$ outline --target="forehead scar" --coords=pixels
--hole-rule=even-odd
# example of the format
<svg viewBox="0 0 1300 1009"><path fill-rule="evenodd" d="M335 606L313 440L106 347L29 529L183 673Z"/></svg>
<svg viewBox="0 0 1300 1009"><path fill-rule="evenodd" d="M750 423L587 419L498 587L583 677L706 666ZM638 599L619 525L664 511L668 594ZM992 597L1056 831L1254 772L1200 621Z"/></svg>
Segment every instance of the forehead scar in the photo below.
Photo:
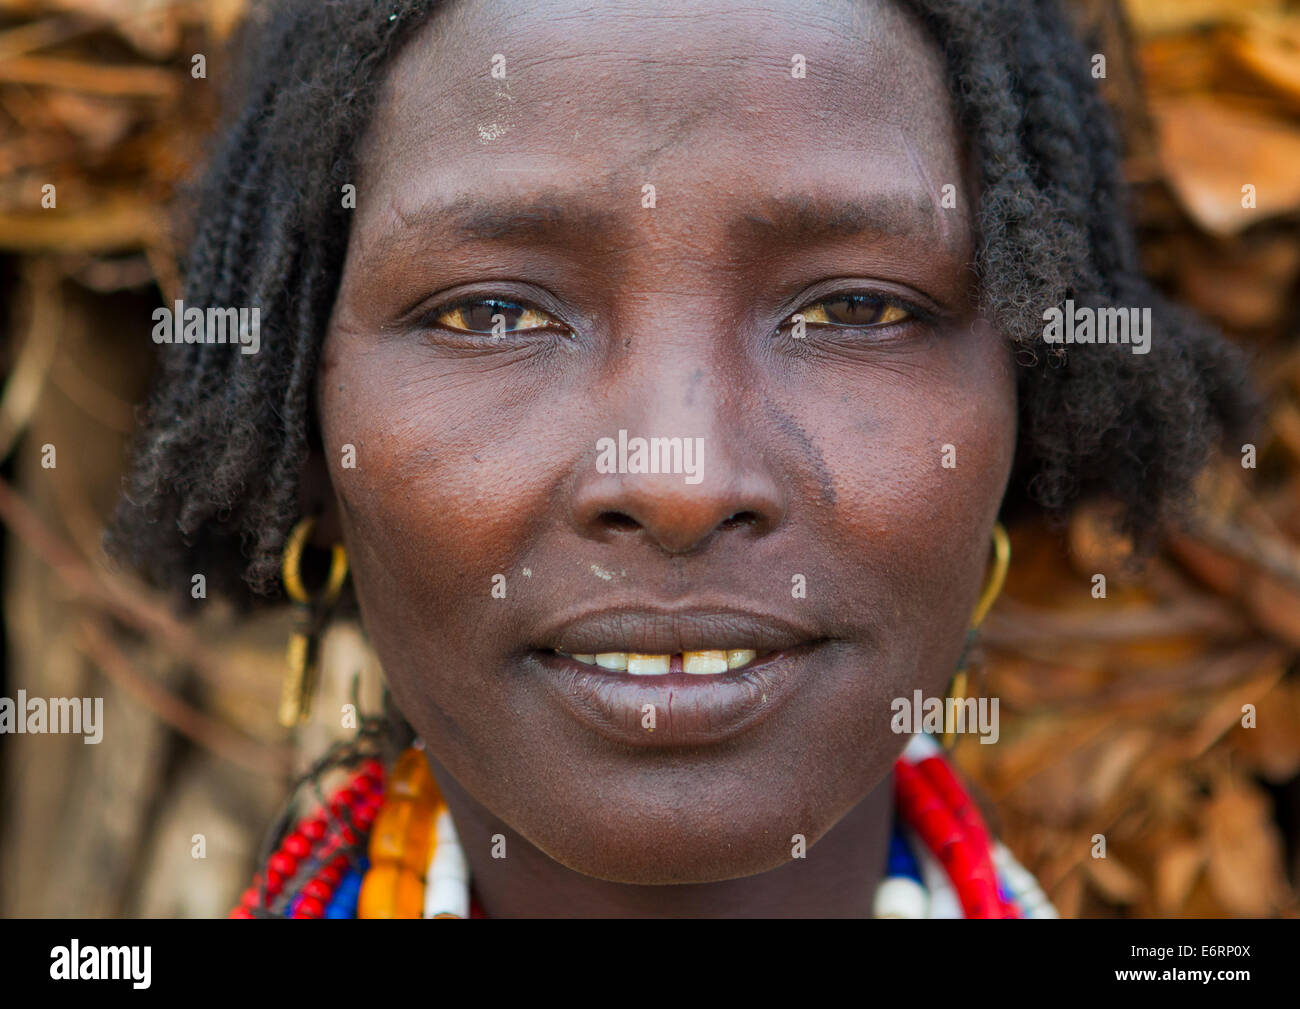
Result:
<svg viewBox="0 0 1300 1009"><path fill-rule="evenodd" d="M950 216L955 212L962 215L965 220L965 211L960 202L954 210L942 207L941 187L931 180L915 146L901 124L893 123L894 127L901 138L902 143L914 170L919 177L923 187L930 196L932 209L938 225L938 233L941 243L946 246L952 239L957 226ZM959 180L953 180L951 184L960 192Z"/></svg>

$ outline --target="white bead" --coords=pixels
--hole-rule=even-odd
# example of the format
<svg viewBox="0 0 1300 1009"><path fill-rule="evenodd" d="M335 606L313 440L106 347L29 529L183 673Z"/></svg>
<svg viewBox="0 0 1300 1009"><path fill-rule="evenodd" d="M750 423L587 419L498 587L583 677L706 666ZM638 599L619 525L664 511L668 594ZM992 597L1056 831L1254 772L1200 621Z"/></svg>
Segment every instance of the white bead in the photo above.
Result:
<svg viewBox="0 0 1300 1009"><path fill-rule="evenodd" d="M943 748L930 736L924 732L911 735L901 756L908 763L915 764L925 759L943 755Z"/></svg>
<svg viewBox="0 0 1300 1009"><path fill-rule="evenodd" d="M1000 841L995 841L992 848L992 859L996 869L1004 880L1013 898L1027 918L1059 918L1059 913L1051 903L1033 875L1018 862L1008 848Z"/></svg>
<svg viewBox="0 0 1300 1009"><path fill-rule="evenodd" d="M434 842L426 875L424 918L430 918L442 913L449 913L459 918L469 918L469 869L448 809L442 804L436 813Z"/></svg>
<svg viewBox="0 0 1300 1009"><path fill-rule="evenodd" d="M922 919L927 917L928 905L928 896L925 889L915 880L905 877L889 877L880 883L876 891L873 908L874 917L882 918Z"/></svg>

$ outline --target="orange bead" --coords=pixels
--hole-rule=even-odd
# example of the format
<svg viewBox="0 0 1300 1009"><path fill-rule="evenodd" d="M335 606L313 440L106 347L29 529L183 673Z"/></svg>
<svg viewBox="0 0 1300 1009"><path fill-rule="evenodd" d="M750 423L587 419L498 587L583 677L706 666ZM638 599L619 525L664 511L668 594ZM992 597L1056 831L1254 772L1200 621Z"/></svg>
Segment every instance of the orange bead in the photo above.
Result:
<svg viewBox="0 0 1300 1009"><path fill-rule="evenodd" d="M398 863L416 874L420 879L424 878L431 851L435 818L435 811L431 806L406 799L390 798L381 809L372 828L369 846L369 854L372 864Z"/></svg>
<svg viewBox="0 0 1300 1009"><path fill-rule="evenodd" d="M386 861L400 861L411 810L411 803L391 796L381 808L373 825L368 846L368 852L371 863L376 865Z"/></svg>
<svg viewBox="0 0 1300 1009"><path fill-rule="evenodd" d="M407 748L395 763L386 786L390 796L400 796L435 805L440 801L440 794L423 751L415 748Z"/></svg>
<svg viewBox="0 0 1300 1009"><path fill-rule="evenodd" d="M421 879L412 872L390 863L371 867L365 875L358 899L357 917L363 919L413 919L422 918L425 886Z"/></svg>
<svg viewBox="0 0 1300 1009"><path fill-rule="evenodd" d="M431 808L420 806L412 818L411 827L407 835L407 844L401 863L404 867L416 873L420 879L424 881L432 851L432 847L435 837L435 825L434 812Z"/></svg>

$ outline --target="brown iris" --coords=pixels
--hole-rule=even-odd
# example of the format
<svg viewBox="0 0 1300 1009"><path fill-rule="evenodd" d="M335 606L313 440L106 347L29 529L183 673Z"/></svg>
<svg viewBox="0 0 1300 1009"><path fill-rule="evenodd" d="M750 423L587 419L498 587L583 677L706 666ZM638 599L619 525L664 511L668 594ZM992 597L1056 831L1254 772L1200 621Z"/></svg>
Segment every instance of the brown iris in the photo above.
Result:
<svg viewBox="0 0 1300 1009"><path fill-rule="evenodd" d="M823 299L802 310L805 323L811 325L829 325L856 328L864 328L886 325L906 320L911 314L902 307L876 295L864 294L846 294Z"/></svg>

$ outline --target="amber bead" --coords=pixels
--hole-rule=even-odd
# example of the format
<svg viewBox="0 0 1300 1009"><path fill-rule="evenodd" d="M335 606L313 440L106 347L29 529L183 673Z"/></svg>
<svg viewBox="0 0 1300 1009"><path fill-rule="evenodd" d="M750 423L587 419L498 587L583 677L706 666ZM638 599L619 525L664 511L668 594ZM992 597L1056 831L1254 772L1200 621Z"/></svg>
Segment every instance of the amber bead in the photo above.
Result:
<svg viewBox="0 0 1300 1009"><path fill-rule="evenodd" d="M440 800L439 792L428 765L427 758L422 750L410 748L403 752L395 763L387 784L387 792L389 796L409 798L431 805L437 805Z"/></svg>
<svg viewBox="0 0 1300 1009"><path fill-rule="evenodd" d="M422 879L426 871L433 834L434 812L431 807L405 799L391 799L379 812L370 835L369 854L373 866L387 862L401 864Z"/></svg>
<svg viewBox="0 0 1300 1009"><path fill-rule="evenodd" d="M423 917L424 883L416 874L393 863L389 862L381 865L373 865L364 877L358 900L357 917L365 919L411 919Z"/></svg>

